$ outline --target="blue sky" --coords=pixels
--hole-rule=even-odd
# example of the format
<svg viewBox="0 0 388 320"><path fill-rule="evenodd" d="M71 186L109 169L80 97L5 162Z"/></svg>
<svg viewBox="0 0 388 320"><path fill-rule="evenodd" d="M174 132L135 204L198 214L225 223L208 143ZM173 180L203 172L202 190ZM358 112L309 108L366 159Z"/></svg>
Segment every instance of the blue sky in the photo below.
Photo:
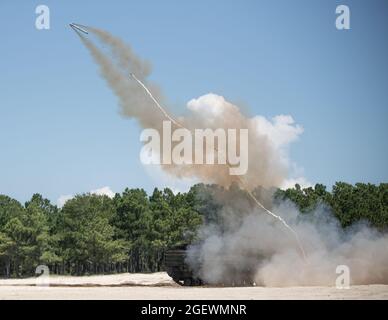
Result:
<svg viewBox="0 0 388 320"><path fill-rule="evenodd" d="M249 114L259 114L270 118L279 114L290 114L305 131L290 150L290 157L303 171L308 180L331 185L336 181L381 183L388 181L388 144L387 140L388 106L388 4L385 0L359 1L154 1L20 1L2 0L0 4L2 15L0 22L1 37L0 64L0 192L24 201L37 191L55 202L62 195L85 192L106 186L117 192L127 187L142 187L149 191L164 184L148 173L139 162L139 128L135 121L121 118L116 98L99 75L97 66L72 30L68 26L68 22L77 22L105 29L131 45L138 55L151 61L154 68L152 79L159 84L177 112L191 99L212 91L244 106ZM340 4L349 5L351 13L351 30L340 31L335 28L335 7ZM35 6L45 3L50 9L51 29L39 31L35 27Z"/></svg>

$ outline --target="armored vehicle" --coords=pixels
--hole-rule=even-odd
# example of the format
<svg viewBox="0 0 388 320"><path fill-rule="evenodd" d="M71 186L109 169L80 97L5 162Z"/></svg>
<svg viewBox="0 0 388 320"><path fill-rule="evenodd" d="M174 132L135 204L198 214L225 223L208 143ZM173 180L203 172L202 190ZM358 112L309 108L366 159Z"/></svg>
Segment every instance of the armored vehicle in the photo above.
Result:
<svg viewBox="0 0 388 320"><path fill-rule="evenodd" d="M240 258L232 259L224 259L222 269L227 270L226 275L227 274L221 282L208 283L195 274L198 274L188 265L186 257L187 257L187 245L182 246L173 248L165 252L164 257L164 264L167 274L178 284L186 286L196 286L205 284L235 286L249 286L254 285L254 275L256 260L247 267L246 264L241 264Z"/></svg>
<svg viewBox="0 0 388 320"><path fill-rule="evenodd" d="M188 286L200 285L203 284L203 281L195 276L193 271L190 267L186 262L186 253L187 245L182 245L184 246L176 247L166 251L164 257L164 263L166 270L167 274L177 283L181 285Z"/></svg>

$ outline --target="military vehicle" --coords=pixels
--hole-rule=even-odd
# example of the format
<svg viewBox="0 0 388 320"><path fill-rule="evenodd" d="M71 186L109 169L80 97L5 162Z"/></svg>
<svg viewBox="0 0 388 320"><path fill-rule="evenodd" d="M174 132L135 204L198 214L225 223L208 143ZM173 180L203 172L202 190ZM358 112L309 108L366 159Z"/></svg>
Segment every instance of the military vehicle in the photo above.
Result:
<svg viewBox="0 0 388 320"><path fill-rule="evenodd" d="M186 262L186 253L187 245L183 245L166 251L164 257L164 263L166 270L167 274L177 283L181 285L188 286L192 286L199 285L203 284L203 281L194 275L194 272Z"/></svg>
<svg viewBox="0 0 388 320"><path fill-rule="evenodd" d="M204 280L197 276L195 271L189 266L186 259L187 255L187 245L181 245L183 246L176 247L166 251L164 255L164 265L167 273L177 284L185 286L195 286L209 284ZM231 278L223 279L221 283L210 283L213 285L242 286L250 286L254 285L254 270L256 270L253 263L250 267L240 265L240 259L224 259L222 268L229 271L225 273Z"/></svg>

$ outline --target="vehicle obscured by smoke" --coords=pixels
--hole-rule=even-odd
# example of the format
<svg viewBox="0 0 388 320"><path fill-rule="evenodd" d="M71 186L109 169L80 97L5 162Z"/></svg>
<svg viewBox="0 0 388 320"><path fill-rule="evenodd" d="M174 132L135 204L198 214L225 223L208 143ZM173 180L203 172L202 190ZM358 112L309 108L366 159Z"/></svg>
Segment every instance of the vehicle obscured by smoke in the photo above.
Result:
<svg viewBox="0 0 388 320"><path fill-rule="evenodd" d="M364 224L343 230L327 208L320 207L308 215L301 214L291 203L285 202L273 205L271 197L259 193L258 198L285 220L298 235L307 255L307 261L302 258L292 235L272 217L267 215L248 198L245 192L234 188L233 184L241 185L241 179L229 175L227 165L165 165L161 167L175 178L194 178L205 183L215 183L228 189L212 195L215 200L214 205L217 210L212 219L207 219L199 234L200 242L190 247L188 261L201 278L210 283L224 283L254 279L257 285L274 286L309 285L334 285L337 265L346 265L350 268L351 284L388 283L388 235L380 233ZM204 128L249 129L249 167L244 179L244 189L253 190L259 185L267 188L280 187L287 181L290 164L287 152L289 144L296 140L304 130L288 115L280 115L269 120L262 116L248 117L235 105L218 95L210 93L188 102L189 114L178 118L178 122L191 130ZM165 115L154 108L154 103L139 84L131 79L130 74L134 74L146 86L161 105L166 106L166 100L160 88L149 80L151 68L149 63L135 55L132 49L121 41L103 30L86 27L105 47L105 51L79 33L81 39L99 66L101 74L118 98L122 116L136 119L142 128L152 128L161 131ZM203 196L209 196L205 188Z"/></svg>
<svg viewBox="0 0 388 320"><path fill-rule="evenodd" d="M365 222L343 229L327 207L320 205L311 213L300 213L291 201L282 201L272 205L272 210L282 216L298 234L306 252L307 260L302 259L292 236L279 224L256 208L242 190L225 190L219 189L215 191L208 187L204 187L200 196L207 197L211 194L213 200L211 208L203 209L210 214L213 209L213 216L207 219L199 234L199 241L190 247L188 253L188 262L199 277L208 283L219 284L229 284L246 282L266 286L293 286L324 285L334 286L337 276L336 269L340 264L350 267L350 285L380 283L388 284L388 236L368 226ZM267 206L270 200L267 193Z"/></svg>

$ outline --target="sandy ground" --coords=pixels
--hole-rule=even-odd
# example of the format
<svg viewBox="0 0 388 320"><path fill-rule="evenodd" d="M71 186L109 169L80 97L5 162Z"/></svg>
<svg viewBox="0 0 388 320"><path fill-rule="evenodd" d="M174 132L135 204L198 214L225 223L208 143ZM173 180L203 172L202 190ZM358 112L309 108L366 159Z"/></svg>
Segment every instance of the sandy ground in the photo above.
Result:
<svg viewBox="0 0 388 320"><path fill-rule="evenodd" d="M245 300L260 299L388 299L388 285L372 285L352 286L348 289L337 289L333 287L295 287L279 288L257 287L182 287L175 284L165 272L149 274L127 274L81 277L50 277L50 287L36 286L37 278L0 280L0 299L118 299L172 299L189 300L196 299L200 300L217 299L241 299ZM38 284L45 283L40 279Z"/></svg>

